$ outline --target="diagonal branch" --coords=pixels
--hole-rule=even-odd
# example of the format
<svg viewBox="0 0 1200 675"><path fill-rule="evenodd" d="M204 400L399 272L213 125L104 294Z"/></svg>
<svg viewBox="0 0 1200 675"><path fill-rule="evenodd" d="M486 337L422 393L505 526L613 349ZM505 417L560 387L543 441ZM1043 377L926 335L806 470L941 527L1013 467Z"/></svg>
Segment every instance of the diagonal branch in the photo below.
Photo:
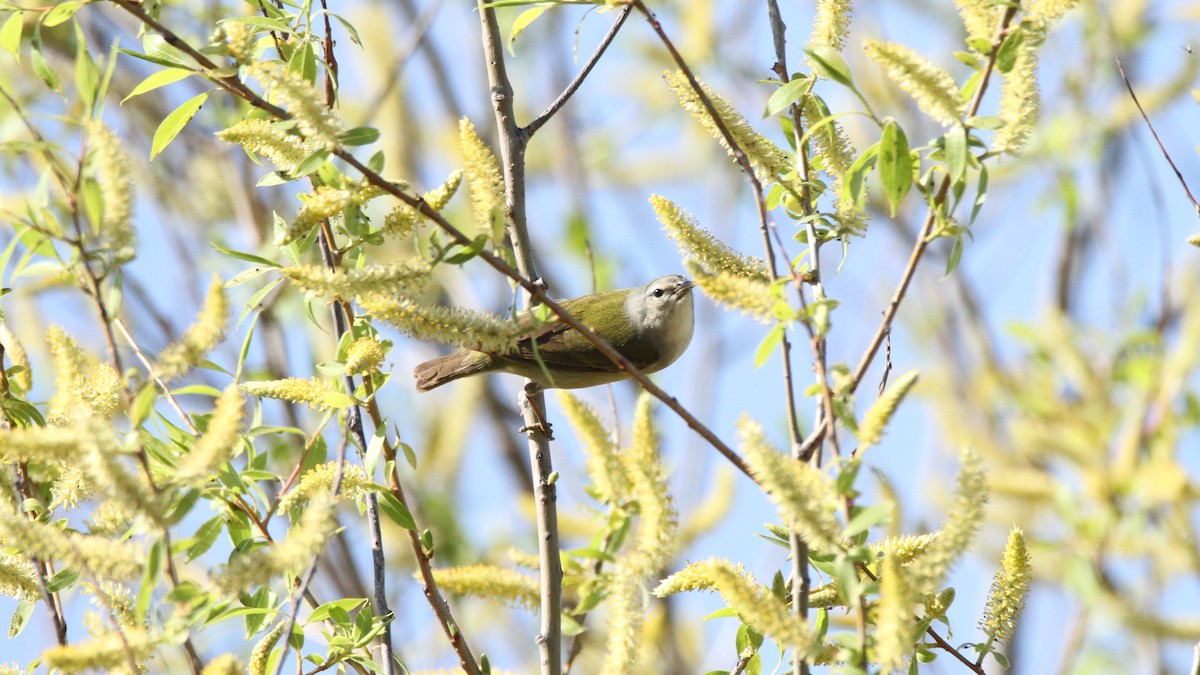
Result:
<svg viewBox="0 0 1200 675"><path fill-rule="evenodd" d="M632 10L631 5L627 5L620 10L616 19L596 49L580 71L559 96L551 103L549 107L523 128L521 132L526 141L531 137L555 114L559 111L582 84L584 80L590 73L613 40Z"/></svg>

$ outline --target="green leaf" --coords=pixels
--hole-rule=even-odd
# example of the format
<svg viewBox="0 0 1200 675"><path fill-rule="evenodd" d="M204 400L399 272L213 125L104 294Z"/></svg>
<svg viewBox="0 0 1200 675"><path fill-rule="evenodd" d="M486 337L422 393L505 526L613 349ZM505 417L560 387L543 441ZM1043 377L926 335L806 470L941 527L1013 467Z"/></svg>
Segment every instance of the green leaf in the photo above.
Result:
<svg viewBox="0 0 1200 675"><path fill-rule="evenodd" d="M348 613L360 607L366 602L366 598L346 598L328 602L321 605L314 609L304 622L305 625L320 621L332 616L335 611L346 617L346 623L349 624Z"/></svg>
<svg viewBox="0 0 1200 675"><path fill-rule="evenodd" d="M510 33L508 39L508 48L511 55L515 56L514 45L516 39L519 34L527 28L543 13L555 5L555 3L540 3L524 11L516 17L510 29Z"/></svg>
<svg viewBox="0 0 1200 675"><path fill-rule="evenodd" d="M136 96L173 83L188 77L196 73L190 70L179 68L169 68L154 73L147 77L134 88L122 101L122 103Z"/></svg>
<svg viewBox="0 0 1200 675"><path fill-rule="evenodd" d="M154 590L162 571L162 563L165 553L165 544L163 538L158 538L153 543L147 560L135 607L135 616L140 624L146 618L153 595Z"/></svg>
<svg viewBox="0 0 1200 675"><path fill-rule="evenodd" d="M87 47L86 38L79 23L75 21L74 25L76 36L75 83L78 94L88 110L92 109L97 93L96 87L99 77L99 71L91 57Z"/></svg>
<svg viewBox="0 0 1200 675"><path fill-rule="evenodd" d="M24 599L19 602L10 621L10 626L8 636L11 639L16 637L22 632L28 621L35 607L35 602L32 600Z"/></svg>
<svg viewBox="0 0 1200 675"><path fill-rule="evenodd" d="M253 254L234 250L212 242L213 248L220 252L237 259L261 265L277 268L281 268L282 265L269 259Z"/></svg>
<svg viewBox="0 0 1200 675"><path fill-rule="evenodd" d="M361 48L363 46L362 41L356 28L345 19L336 13L330 12L325 12L330 16L337 20L347 32L353 44Z"/></svg>
<svg viewBox="0 0 1200 675"><path fill-rule="evenodd" d="M861 212L865 210L865 204L867 195L866 186L866 179L870 172L874 168L878 158L880 143L876 143L863 152L854 162L847 171L843 184L842 199L854 204L856 209Z"/></svg>
<svg viewBox="0 0 1200 675"><path fill-rule="evenodd" d="M68 0L67 2L63 2L56 5L45 14L41 24L47 27L53 27L61 24L69 19L79 10L83 3L79 0Z"/></svg>
<svg viewBox="0 0 1200 675"><path fill-rule="evenodd" d="M972 206L971 214L968 225L973 224L977 216L986 200L989 176L986 164L981 163L979 172L978 187L976 197Z"/></svg>
<svg viewBox="0 0 1200 675"><path fill-rule="evenodd" d="M1019 54L1025 38L1025 31L1021 30L1017 30L1008 34L1008 35L998 50L996 60L996 67L999 72L1005 74L1010 72L1015 64L1015 60Z"/></svg>
<svg viewBox="0 0 1200 675"><path fill-rule="evenodd" d="M342 409L350 407L356 404L355 399L341 391L325 391L322 395L322 403L334 409Z"/></svg>
<svg viewBox="0 0 1200 675"><path fill-rule="evenodd" d="M32 64L35 72L40 79L52 90L59 93L62 93L61 81L58 75L49 65L41 51L41 41L36 39L33 43L32 60Z"/></svg>
<svg viewBox="0 0 1200 675"><path fill-rule="evenodd" d="M913 164L906 135L901 127L889 119L884 125L880 142L878 168L881 181L890 206L892 216L896 216L897 208L911 187Z"/></svg>
<svg viewBox="0 0 1200 675"><path fill-rule="evenodd" d="M760 343L756 349L754 361L754 368L759 368L763 365L773 352L781 343L785 333L785 324L776 324Z"/></svg>
<svg viewBox="0 0 1200 675"><path fill-rule="evenodd" d="M782 112L794 104L798 103L808 88L810 81L806 78L795 78L777 89L768 100L764 117L771 117Z"/></svg>
<svg viewBox="0 0 1200 675"><path fill-rule="evenodd" d="M892 514L892 505L884 503L858 510L847 525L843 533L843 537L849 539L869 530L870 528L883 523L890 519Z"/></svg>
<svg viewBox="0 0 1200 675"><path fill-rule="evenodd" d="M147 382L139 391L134 401L130 415L133 428L139 428L148 419L154 408L154 404L158 394L156 385L152 382Z"/></svg>
<svg viewBox="0 0 1200 675"><path fill-rule="evenodd" d="M488 235L479 235L467 246L457 253L445 259L446 263L455 265L459 265L466 262L475 257L484 249L489 240Z"/></svg>
<svg viewBox="0 0 1200 675"><path fill-rule="evenodd" d="M847 63L841 54L829 45L819 44L811 44L806 47L805 51L813 61L814 68L820 77L836 82L851 89L855 89L851 72Z"/></svg>
<svg viewBox="0 0 1200 675"><path fill-rule="evenodd" d="M960 235L955 238L951 252L947 260L943 280L949 277L957 267L960 261L964 246L963 241L964 237Z"/></svg>
<svg viewBox="0 0 1200 675"><path fill-rule="evenodd" d="M248 16L246 17L237 17L225 20L253 26L268 31L283 33L292 33L293 31L290 25L283 20L259 16Z"/></svg>
<svg viewBox="0 0 1200 675"><path fill-rule="evenodd" d="M253 295L251 297L244 306L238 321L239 325L251 311L258 308L260 303L266 295L272 291L277 286L285 280L281 277L269 283Z"/></svg>
<svg viewBox="0 0 1200 675"><path fill-rule="evenodd" d="M171 143L207 100L209 93L205 92L190 99L178 107L167 116L159 126L154 134L150 156L151 160Z"/></svg>
<svg viewBox="0 0 1200 675"><path fill-rule="evenodd" d="M23 12L14 12L4 23L0 30L0 48L14 55L18 64L20 62L20 55L19 51L20 43L23 32L24 16Z"/></svg>
<svg viewBox="0 0 1200 675"><path fill-rule="evenodd" d="M57 593L73 586L80 576L80 571L72 569L63 569L47 579L46 584L48 593Z"/></svg>
<svg viewBox="0 0 1200 675"><path fill-rule="evenodd" d="M211 519L202 524L197 530L195 536L191 538L187 551L186 561L191 562L209 550L215 543L224 528L224 520L219 516Z"/></svg>
<svg viewBox="0 0 1200 675"><path fill-rule="evenodd" d="M960 182L965 175L968 165L968 141L966 128L960 124L955 124L944 136L945 159L949 176L954 183Z"/></svg>
<svg viewBox="0 0 1200 675"><path fill-rule="evenodd" d="M329 151L322 149L316 151L301 161L299 165L290 173L293 178L303 177L315 172L323 166L329 157Z"/></svg>
<svg viewBox="0 0 1200 675"><path fill-rule="evenodd" d="M389 492L379 492L379 502L381 509L393 522L402 527L414 532L417 530L415 522L410 512L394 495Z"/></svg>
<svg viewBox="0 0 1200 675"><path fill-rule="evenodd" d="M376 142L380 137L380 133L377 129L369 127L359 127L349 130L343 134L341 139L344 145L351 146L358 146L365 145Z"/></svg>
<svg viewBox="0 0 1200 675"><path fill-rule="evenodd" d="M172 395L176 396L193 394L198 395L202 395L216 397L220 396L222 391L210 385L198 384L194 384L178 388L171 391Z"/></svg>

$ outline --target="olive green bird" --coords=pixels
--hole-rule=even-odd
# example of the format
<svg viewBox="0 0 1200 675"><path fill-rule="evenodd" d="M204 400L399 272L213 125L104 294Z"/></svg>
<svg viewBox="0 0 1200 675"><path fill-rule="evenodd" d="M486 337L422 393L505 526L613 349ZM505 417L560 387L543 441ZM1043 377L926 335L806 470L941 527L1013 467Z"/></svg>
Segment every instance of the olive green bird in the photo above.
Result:
<svg viewBox="0 0 1200 675"><path fill-rule="evenodd" d="M615 290L562 301L561 306L600 335L642 372L652 373L667 367L681 356L689 344L694 331L693 282L680 275L669 275L655 279L643 287ZM414 371L417 390L427 391L459 378L498 372L515 374L534 381L543 388L584 388L627 379L627 375L582 335L557 319L532 329L532 318L526 313L519 317L519 323L531 327L531 334L520 341L514 350L501 353L463 350L419 364Z"/></svg>

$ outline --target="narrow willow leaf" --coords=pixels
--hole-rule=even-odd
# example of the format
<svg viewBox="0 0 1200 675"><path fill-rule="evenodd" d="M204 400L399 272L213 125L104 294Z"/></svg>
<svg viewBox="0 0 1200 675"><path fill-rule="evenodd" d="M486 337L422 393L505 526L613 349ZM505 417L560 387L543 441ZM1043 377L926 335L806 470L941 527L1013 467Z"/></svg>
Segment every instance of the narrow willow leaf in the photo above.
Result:
<svg viewBox="0 0 1200 675"><path fill-rule="evenodd" d="M790 81L776 90L767 101L764 117L769 117L779 114L798 102L804 94L810 83L807 78L798 78Z"/></svg>
<svg viewBox="0 0 1200 675"><path fill-rule="evenodd" d="M913 159L910 153L908 141L903 129L892 120L888 120L884 125L879 146L878 170L891 211L891 216L895 216L899 205L907 194L912 184Z"/></svg>
<svg viewBox="0 0 1200 675"><path fill-rule="evenodd" d="M14 12L4 23L0 30L0 48L14 55L17 63L20 63L20 58L19 47L23 31L24 15L22 12Z"/></svg>
<svg viewBox="0 0 1200 675"><path fill-rule="evenodd" d="M805 51L813 61L814 68L821 77L838 83L855 91L852 75L848 64L839 52L829 45L814 45L807 46Z"/></svg>
<svg viewBox="0 0 1200 675"><path fill-rule="evenodd" d="M205 92L194 97L178 107L165 118L154 134L150 156L151 160L169 145L199 110L206 101L209 94Z"/></svg>
<svg viewBox="0 0 1200 675"><path fill-rule="evenodd" d="M168 69L159 71L147 77L132 90L121 102L123 103L134 97L181 80L195 74L193 71L180 68L170 68Z"/></svg>
<svg viewBox="0 0 1200 675"><path fill-rule="evenodd" d="M960 124L954 124L944 136L945 158L949 177L955 183L960 182L966 174L968 163L968 141L966 128Z"/></svg>
<svg viewBox="0 0 1200 675"><path fill-rule="evenodd" d="M515 52L514 47L517 36L532 24L542 13L554 6L554 3L541 3L530 8L524 11L514 20L510 30L508 41L508 48L511 55L515 56Z"/></svg>

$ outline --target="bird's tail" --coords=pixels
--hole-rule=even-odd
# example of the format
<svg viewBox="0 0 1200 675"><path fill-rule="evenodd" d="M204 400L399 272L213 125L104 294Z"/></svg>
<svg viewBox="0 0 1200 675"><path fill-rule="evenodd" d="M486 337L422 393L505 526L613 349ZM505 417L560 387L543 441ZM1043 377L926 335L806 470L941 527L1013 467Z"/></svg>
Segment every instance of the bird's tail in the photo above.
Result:
<svg viewBox="0 0 1200 675"><path fill-rule="evenodd" d="M483 353L471 351L462 351L421 363L415 368L413 373L416 380L416 386L419 391L427 391L446 383L460 378L491 371L491 357Z"/></svg>

